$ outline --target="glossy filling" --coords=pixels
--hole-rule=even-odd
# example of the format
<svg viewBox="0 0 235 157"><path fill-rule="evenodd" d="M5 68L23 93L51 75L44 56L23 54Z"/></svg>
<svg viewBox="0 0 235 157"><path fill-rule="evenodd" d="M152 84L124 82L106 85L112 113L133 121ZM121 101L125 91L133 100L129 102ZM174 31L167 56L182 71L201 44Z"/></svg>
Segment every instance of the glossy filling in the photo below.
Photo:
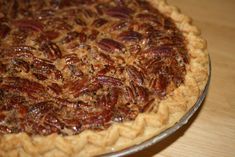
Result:
<svg viewBox="0 0 235 157"><path fill-rule="evenodd" d="M171 19L161 14L148 3L141 0L72 0L68 1L64 0L39 1L35 0L8 0L10 1L0 0L0 134L25 132L31 135L47 135L54 133L69 135L77 134L87 129L103 130L115 122L121 122L135 119L138 114L151 111L156 101L161 101L167 95L183 83L186 71L186 65L189 61L186 46L186 41Z"/></svg>

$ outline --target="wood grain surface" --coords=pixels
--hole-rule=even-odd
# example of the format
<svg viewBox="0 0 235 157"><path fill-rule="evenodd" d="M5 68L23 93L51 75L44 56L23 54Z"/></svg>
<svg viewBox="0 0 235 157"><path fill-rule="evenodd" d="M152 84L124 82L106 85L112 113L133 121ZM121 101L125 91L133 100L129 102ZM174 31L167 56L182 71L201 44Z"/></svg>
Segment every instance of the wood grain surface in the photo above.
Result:
<svg viewBox="0 0 235 157"><path fill-rule="evenodd" d="M199 110L192 118L189 123L174 134L161 142L145 150L130 156L131 157L152 157L150 156L159 157L235 157L235 0L168 0L169 4L172 4L180 8L182 12L194 19L194 24L198 26L201 29L203 37L208 41L208 48L212 62L212 77L208 95L203 105Z"/></svg>

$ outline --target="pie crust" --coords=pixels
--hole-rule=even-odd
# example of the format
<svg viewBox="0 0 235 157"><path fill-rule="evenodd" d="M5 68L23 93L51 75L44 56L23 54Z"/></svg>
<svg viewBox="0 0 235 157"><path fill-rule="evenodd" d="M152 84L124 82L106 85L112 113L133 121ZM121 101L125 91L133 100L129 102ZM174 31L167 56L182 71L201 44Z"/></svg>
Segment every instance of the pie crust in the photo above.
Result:
<svg viewBox="0 0 235 157"><path fill-rule="evenodd" d="M140 113L135 120L111 125L110 127L102 131L96 131L86 130L77 135L68 136L64 136L56 134L52 134L47 136L38 136L40 135L30 136L25 133L11 134L0 135L0 156L9 157L15 157L13 156L23 157L32 156L37 157L42 156L46 157L53 156L57 157L74 156L93 156L116 151L138 144L160 133L173 125L180 120L180 119L195 103L204 89L208 79L209 60L206 48L206 41L201 38L199 29L192 25L190 18L180 13L178 9L173 6L167 4L165 0L147 0L163 14L173 19L179 30L183 32L183 34L187 41L187 45L190 61L186 68L186 74L184 83L182 84L157 105L154 108L150 113Z"/></svg>

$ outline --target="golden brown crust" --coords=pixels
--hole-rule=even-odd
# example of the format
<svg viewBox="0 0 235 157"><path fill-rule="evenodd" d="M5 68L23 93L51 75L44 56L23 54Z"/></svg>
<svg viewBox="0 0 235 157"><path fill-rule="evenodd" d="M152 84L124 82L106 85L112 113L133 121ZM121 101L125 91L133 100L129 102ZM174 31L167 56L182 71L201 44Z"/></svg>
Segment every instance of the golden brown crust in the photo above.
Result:
<svg viewBox="0 0 235 157"><path fill-rule="evenodd" d="M178 88L173 92L163 101L159 103L155 102L154 110L150 113L139 114L137 118L133 121L115 124L103 131L85 131L78 135L70 136L63 136L55 134L47 136L29 136L25 133L6 135L2 135L0 138L0 156L10 157L18 156L22 157L29 156L37 157L42 156L46 157L51 156L61 157L66 156L93 156L99 154L116 151L142 142L147 139L148 139L173 125L193 106L206 85L208 77L208 54L206 48L206 44L205 40L201 38L199 30L191 24L191 20L186 16L182 14L174 7L169 5L163 0L148 0L164 14L172 18L175 22L177 26L183 33L188 42L187 45L190 57L190 63L187 67L187 73L185 77L185 83Z"/></svg>

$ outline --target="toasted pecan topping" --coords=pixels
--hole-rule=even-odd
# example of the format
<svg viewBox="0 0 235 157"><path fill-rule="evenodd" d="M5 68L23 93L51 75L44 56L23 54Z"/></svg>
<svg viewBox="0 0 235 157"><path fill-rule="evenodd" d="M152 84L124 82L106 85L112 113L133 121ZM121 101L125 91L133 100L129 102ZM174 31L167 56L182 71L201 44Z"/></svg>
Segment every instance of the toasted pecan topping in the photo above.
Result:
<svg viewBox="0 0 235 157"><path fill-rule="evenodd" d="M0 20L0 134L25 132L31 135L48 135L54 133L65 135L77 134L87 129L103 130L115 122L121 122L135 119L140 112L151 112L156 100L161 101L168 94L183 83L187 65L189 61L184 37L170 18L163 15L146 1L138 0L72 0L68 1L64 0L20 1L8 1L0 0Z"/></svg>

